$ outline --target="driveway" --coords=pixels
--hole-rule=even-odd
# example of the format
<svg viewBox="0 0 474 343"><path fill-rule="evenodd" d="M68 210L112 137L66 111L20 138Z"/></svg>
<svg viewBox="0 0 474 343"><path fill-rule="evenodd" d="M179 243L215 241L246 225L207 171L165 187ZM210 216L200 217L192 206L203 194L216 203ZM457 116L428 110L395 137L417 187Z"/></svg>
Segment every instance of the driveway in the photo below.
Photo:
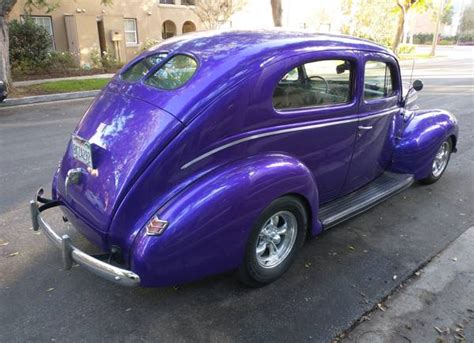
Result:
<svg viewBox="0 0 474 343"><path fill-rule="evenodd" d="M61 271L60 255L42 234L36 235L30 230L28 202L39 185L49 188L52 175L64 151L71 132L90 102L85 100L0 109L0 342L41 341L133 341L148 340L177 342L200 341L223 342L248 341L270 342L307 341L327 342L342 331L347 329L362 315L393 290L416 269L441 251L474 223L474 110L473 59L462 57L463 50L460 55L422 61L416 65L415 75L425 80L425 88L420 94L418 104L424 108L445 108L457 114L461 128L458 149L442 179L432 186L414 186L368 212L330 230L318 238L308 241L293 267L277 282L261 289L248 289L240 285L232 272L178 288L150 289L126 289L104 281L78 267L69 272ZM410 63L404 61L405 73L409 75Z"/></svg>

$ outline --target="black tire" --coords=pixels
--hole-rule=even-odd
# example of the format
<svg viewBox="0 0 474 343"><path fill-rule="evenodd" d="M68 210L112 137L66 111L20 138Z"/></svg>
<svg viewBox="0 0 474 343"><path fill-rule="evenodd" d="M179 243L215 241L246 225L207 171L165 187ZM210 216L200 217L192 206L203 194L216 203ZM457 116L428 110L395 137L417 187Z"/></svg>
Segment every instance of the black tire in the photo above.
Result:
<svg viewBox="0 0 474 343"><path fill-rule="evenodd" d="M274 281L284 274L287 269L291 266L298 252L303 245L305 240L308 224L308 216L305 208L301 201L295 196L284 196L273 201L261 214L253 227L247 243L244 260L239 269L239 279L248 286L253 287L261 287ZM267 222L274 216L279 213L289 213L293 214L292 220L296 219L296 229L292 232L296 232L296 237L293 244L286 257L282 258L278 265L270 268L262 266L257 257L256 247L259 242L262 229Z"/></svg>
<svg viewBox="0 0 474 343"><path fill-rule="evenodd" d="M418 181L422 184L428 185L436 182L441 178L445 171L449 163L450 157L453 150L453 143L451 138L446 139L448 140L443 141L443 142L437 151L438 154L440 148L445 144L449 145L448 146L448 154L447 158L446 163L440 174L435 175L433 171L433 166L432 168L429 176ZM432 161L432 167L435 162L436 157L434 157Z"/></svg>

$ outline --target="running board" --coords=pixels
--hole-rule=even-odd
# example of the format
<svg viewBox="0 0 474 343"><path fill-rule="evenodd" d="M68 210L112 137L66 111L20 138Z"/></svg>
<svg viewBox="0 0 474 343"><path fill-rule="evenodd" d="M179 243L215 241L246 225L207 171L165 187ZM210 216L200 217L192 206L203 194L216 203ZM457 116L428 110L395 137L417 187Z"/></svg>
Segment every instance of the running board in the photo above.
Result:
<svg viewBox="0 0 474 343"><path fill-rule="evenodd" d="M362 188L349 194L325 204L320 207L319 214L319 218L322 224L323 229L327 229L355 216L367 210L394 195L411 186L414 181L413 175L386 172Z"/></svg>

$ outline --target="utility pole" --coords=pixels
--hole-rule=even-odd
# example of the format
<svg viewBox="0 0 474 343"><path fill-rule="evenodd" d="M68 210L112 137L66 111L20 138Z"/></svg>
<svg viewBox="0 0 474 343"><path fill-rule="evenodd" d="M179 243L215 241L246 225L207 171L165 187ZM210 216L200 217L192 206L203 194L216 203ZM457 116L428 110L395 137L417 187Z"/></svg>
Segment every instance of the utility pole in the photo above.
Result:
<svg viewBox="0 0 474 343"><path fill-rule="evenodd" d="M435 56L436 52L436 48L437 46L439 33L440 29L441 21L443 15L444 7L444 0L439 0L440 2L440 6L437 14L437 18L435 32L433 37L431 53L430 52L430 56Z"/></svg>

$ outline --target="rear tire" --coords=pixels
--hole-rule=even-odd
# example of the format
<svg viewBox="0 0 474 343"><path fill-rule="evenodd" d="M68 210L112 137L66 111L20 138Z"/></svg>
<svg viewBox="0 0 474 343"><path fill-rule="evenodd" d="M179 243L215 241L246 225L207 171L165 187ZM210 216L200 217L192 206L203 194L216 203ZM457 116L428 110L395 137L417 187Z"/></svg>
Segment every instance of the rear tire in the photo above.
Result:
<svg viewBox="0 0 474 343"><path fill-rule="evenodd" d="M308 224L306 209L299 199L293 196L285 196L275 200L263 211L252 229L249 239L247 243L244 261L239 269L239 279L245 284L251 287L261 287L274 281L280 277L291 265L298 252L303 245L305 240Z"/></svg>
<svg viewBox="0 0 474 343"><path fill-rule="evenodd" d="M453 144L451 138L446 139L448 140L443 141L438 150L432 162L430 175L427 177L419 180L420 183L428 185L428 184L432 184L438 181L444 173L448 165L453 148Z"/></svg>

